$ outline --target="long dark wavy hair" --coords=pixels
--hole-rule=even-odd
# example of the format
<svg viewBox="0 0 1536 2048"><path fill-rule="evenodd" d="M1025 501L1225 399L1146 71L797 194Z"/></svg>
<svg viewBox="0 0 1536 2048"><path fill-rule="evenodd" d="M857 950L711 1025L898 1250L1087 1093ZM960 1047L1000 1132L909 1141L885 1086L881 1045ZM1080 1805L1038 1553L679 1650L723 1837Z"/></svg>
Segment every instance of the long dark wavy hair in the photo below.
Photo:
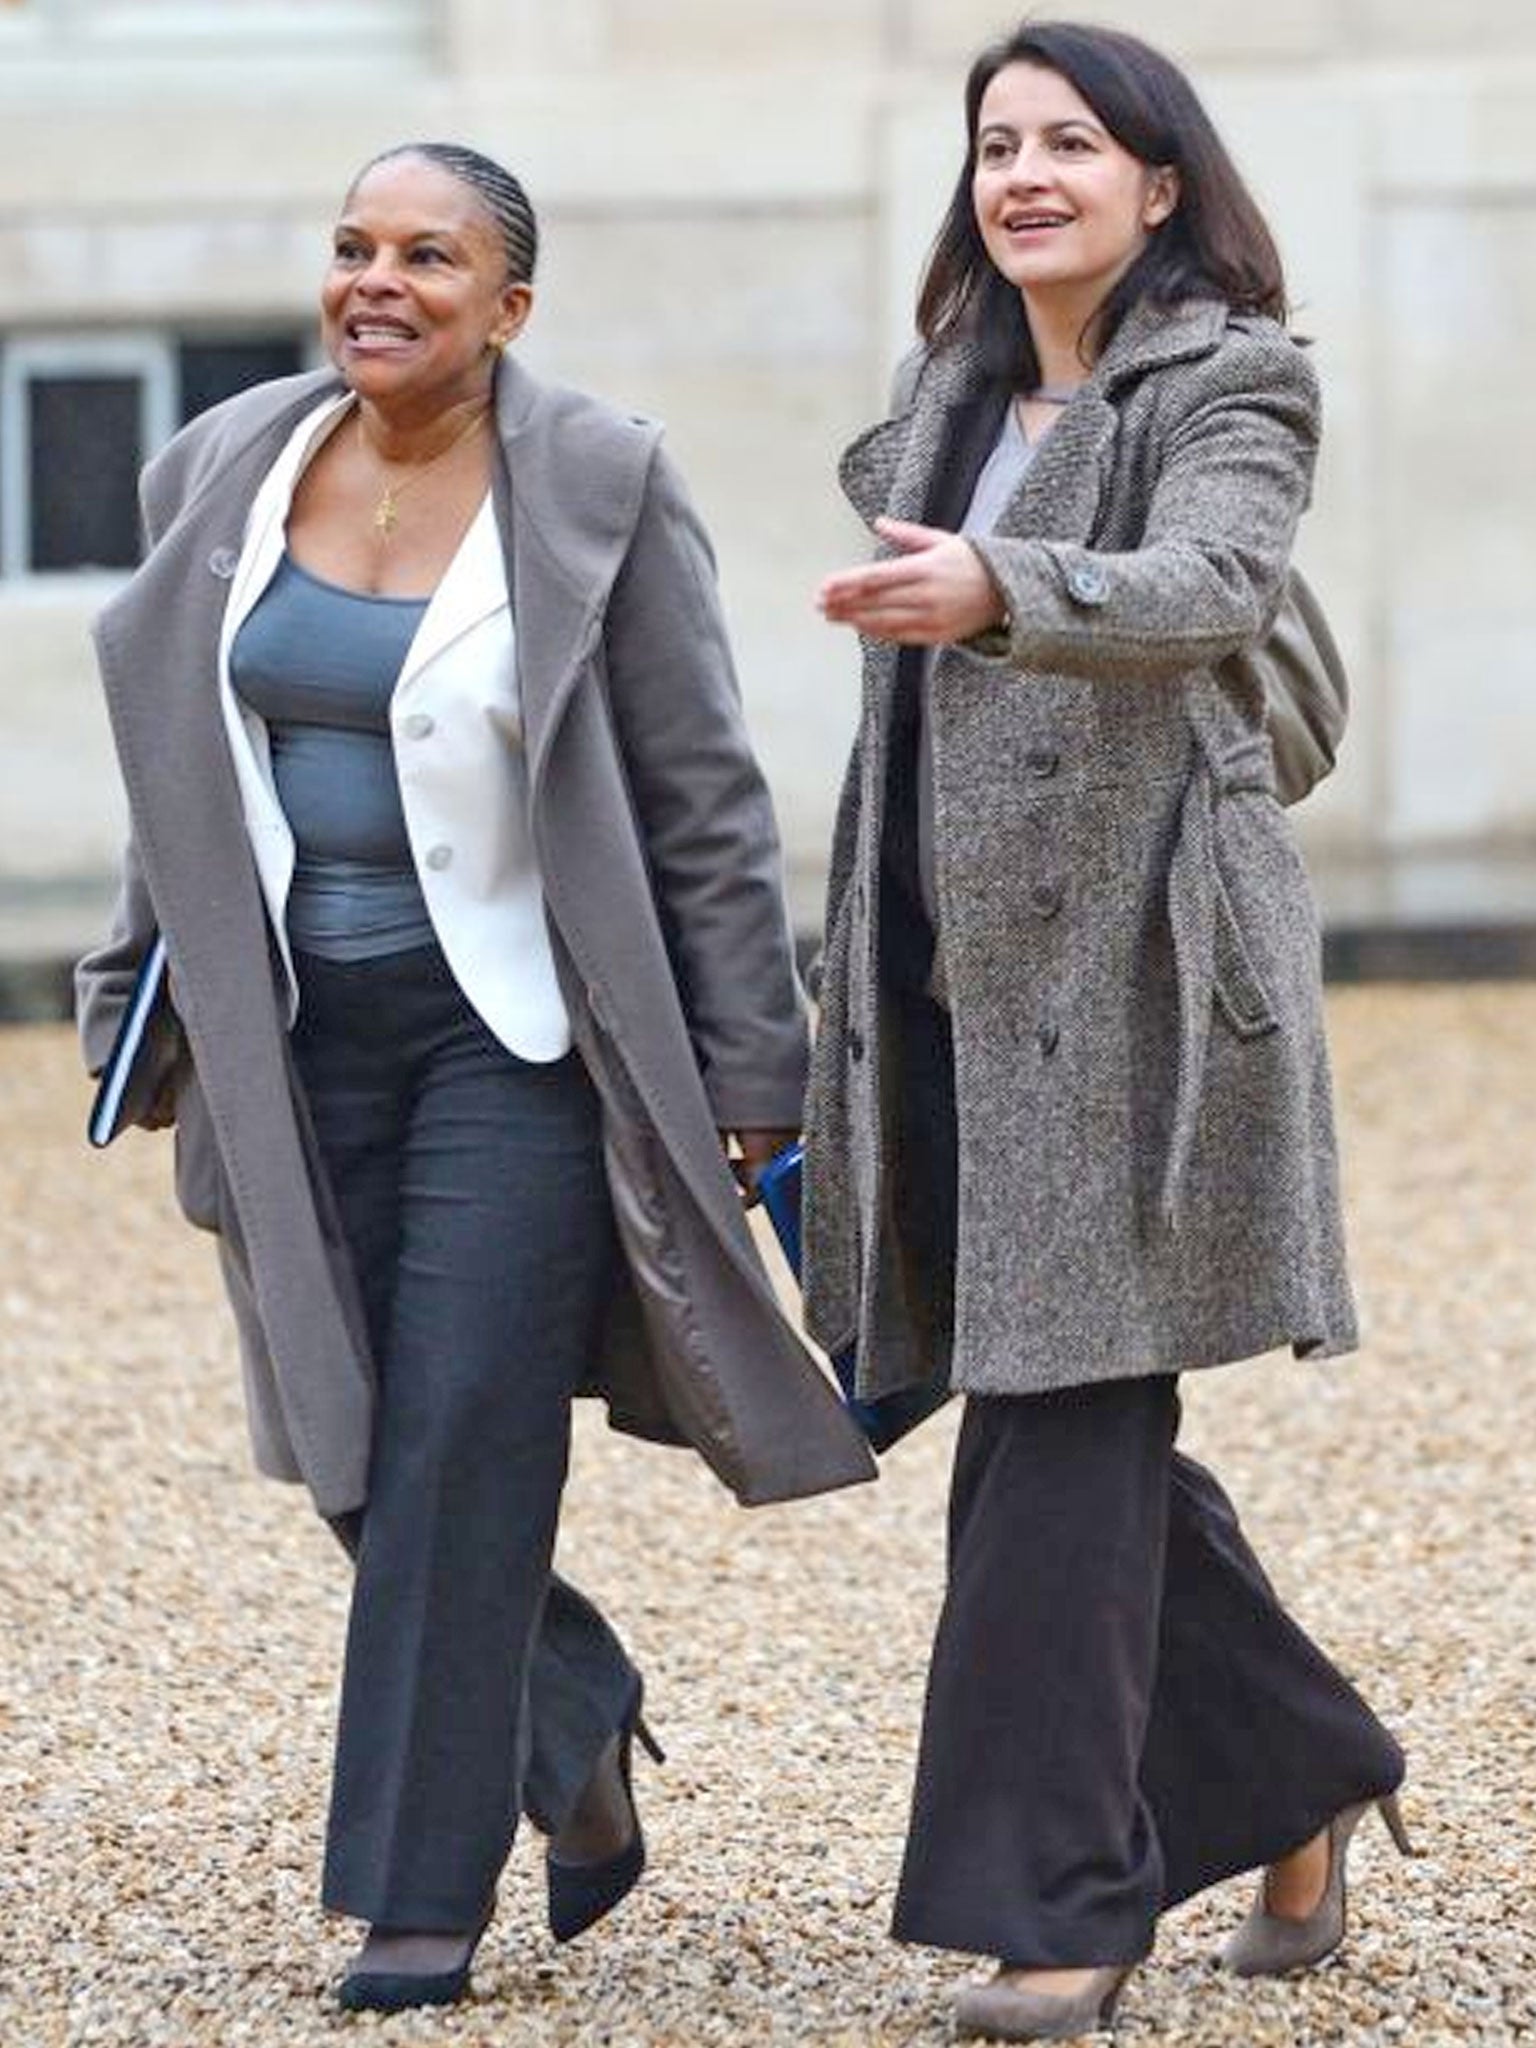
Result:
<svg viewBox="0 0 1536 2048"><path fill-rule="evenodd" d="M1078 345L1085 354L1103 352L1129 310L1141 300L1167 306L1192 297L1220 298L1235 310L1286 320L1287 305L1281 260L1265 220L1187 78L1176 65L1136 37L1114 29L1073 23L1028 21L980 52L964 87L966 155L920 285L916 324L931 348L964 336L978 342L990 371L1026 389L1039 381L1039 368L1020 293L998 272L987 255L975 216L972 194L980 103L993 77L1007 65L1023 61L1057 73L1072 86L1115 140L1148 168L1175 170L1180 194L1173 214L1150 232L1146 246L1092 317Z"/></svg>

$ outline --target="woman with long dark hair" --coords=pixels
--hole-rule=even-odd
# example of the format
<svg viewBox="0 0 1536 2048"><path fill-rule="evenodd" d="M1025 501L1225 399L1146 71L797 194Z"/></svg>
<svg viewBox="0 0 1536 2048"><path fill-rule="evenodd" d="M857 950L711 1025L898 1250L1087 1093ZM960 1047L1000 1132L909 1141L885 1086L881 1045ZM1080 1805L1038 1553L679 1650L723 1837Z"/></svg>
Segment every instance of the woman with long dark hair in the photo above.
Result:
<svg viewBox="0 0 1536 2048"><path fill-rule="evenodd" d="M828 578L821 608L865 641L865 711L836 832L808 1135L807 1304L812 1331L831 1348L857 1341L865 1391L878 1395L941 1371L967 1398L952 1485L948 1592L936 1640L896 1928L899 1938L997 1957L996 1975L961 1995L961 2027L1003 2038L1060 2038L1107 2019L1166 1907L1234 1872L1263 1869L1259 1895L1224 1960L1245 1975L1315 1963L1342 1940L1347 1841L1373 1802L1399 1834L1399 1746L1283 1610L1214 1477L1176 1450L1179 1374L1289 1346L1299 1358L1338 1355L1357 1341L1342 1238L1314 907L1276 788L1262 694L1243 662L1275 620L1317 450L1319 401L1309 359L1286 331L1283 274L1271 235L1190 86L1174 65L1131 36L1039 22L984 51L965 87L966 157L920 292L921 349L902 373L895 410L843 458L844 487L879 535L881 560Z"/></svg>

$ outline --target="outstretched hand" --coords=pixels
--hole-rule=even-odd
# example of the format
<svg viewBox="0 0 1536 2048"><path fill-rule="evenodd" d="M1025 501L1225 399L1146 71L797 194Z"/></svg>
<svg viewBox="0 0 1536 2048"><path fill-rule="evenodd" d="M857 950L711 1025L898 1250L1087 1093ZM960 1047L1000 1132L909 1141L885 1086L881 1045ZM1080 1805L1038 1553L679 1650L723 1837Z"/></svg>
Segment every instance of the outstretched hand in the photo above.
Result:
<svg viewBox="0 0 1536 2048"><path fill-rule="evenodd" d="M895 557L835 573L824 580L817 594L817 606L830 622L848 625L867 637L908 645L939 645L964 640L1003 620L1006 606L978 554L962 536L919 524L882 518L874 523L879 536L902 551Z"/></svg>

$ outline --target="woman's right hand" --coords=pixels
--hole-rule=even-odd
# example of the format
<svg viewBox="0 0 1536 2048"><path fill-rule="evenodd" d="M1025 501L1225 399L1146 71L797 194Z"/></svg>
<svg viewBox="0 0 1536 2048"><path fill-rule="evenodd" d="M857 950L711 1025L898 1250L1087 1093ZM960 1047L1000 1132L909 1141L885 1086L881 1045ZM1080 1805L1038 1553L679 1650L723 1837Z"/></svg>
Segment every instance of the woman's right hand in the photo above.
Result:
<svg viewBox="0 0 1536 2048"><path fill-rule="evenodd" d="M829 622L847 624L866 637L907 645L940 645L962 641L1001 623L1006 611L1003 598L980 556L964 537L942 529L885 518L875 520L875 531L900 553L826 577L817 594L818 607Z"/></svg>
<svg viewBox="0 0 1536 2048"><path fill-rule="evenodd" d="M173 1126L176 1118L176 1095L175 1080L174 1076L167 1079L140 1120L140 1127L149 1130L158 1130Z"/></svg>

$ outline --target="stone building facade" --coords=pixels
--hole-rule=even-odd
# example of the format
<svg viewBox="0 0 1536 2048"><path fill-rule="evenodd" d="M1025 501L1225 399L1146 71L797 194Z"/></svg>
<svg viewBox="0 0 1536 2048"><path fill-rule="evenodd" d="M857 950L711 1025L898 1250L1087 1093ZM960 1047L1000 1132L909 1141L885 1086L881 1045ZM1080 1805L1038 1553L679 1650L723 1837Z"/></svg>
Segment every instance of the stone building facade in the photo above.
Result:
<svg viewBox="0 0 1536 2048"><path fill-rule="evenodd" d="M779 794L802 904L812 900L855 697L853 649L811 607L817 577L861 546L833 482L834 451L880 407L885 380L910 331L912 284L959 159L959 86L971 50L1011 16L993 0L272 0L0 0L0 881L99 877L114 859L122 822L84 634L124 546L127 480L138 452L232 381L306 360L328 224L349 171L378 147L417 134L464 138L502 157L524 175L547 231L539 309L525 346L533 366L663 418L716 537L753 724ZM1335 860L1536 848L1536 392L1536 8L1520 0L1291 0L1263 9L1212 0L1142 0L1127 23L1187 61L1277 226L1328 399L1326 459L1302 557L1329 604L1356 677L1357 711L1344 765L1305 819L1312 850ZM1053 12L1114 18L1116 9L1064 0Z"/></svg>

